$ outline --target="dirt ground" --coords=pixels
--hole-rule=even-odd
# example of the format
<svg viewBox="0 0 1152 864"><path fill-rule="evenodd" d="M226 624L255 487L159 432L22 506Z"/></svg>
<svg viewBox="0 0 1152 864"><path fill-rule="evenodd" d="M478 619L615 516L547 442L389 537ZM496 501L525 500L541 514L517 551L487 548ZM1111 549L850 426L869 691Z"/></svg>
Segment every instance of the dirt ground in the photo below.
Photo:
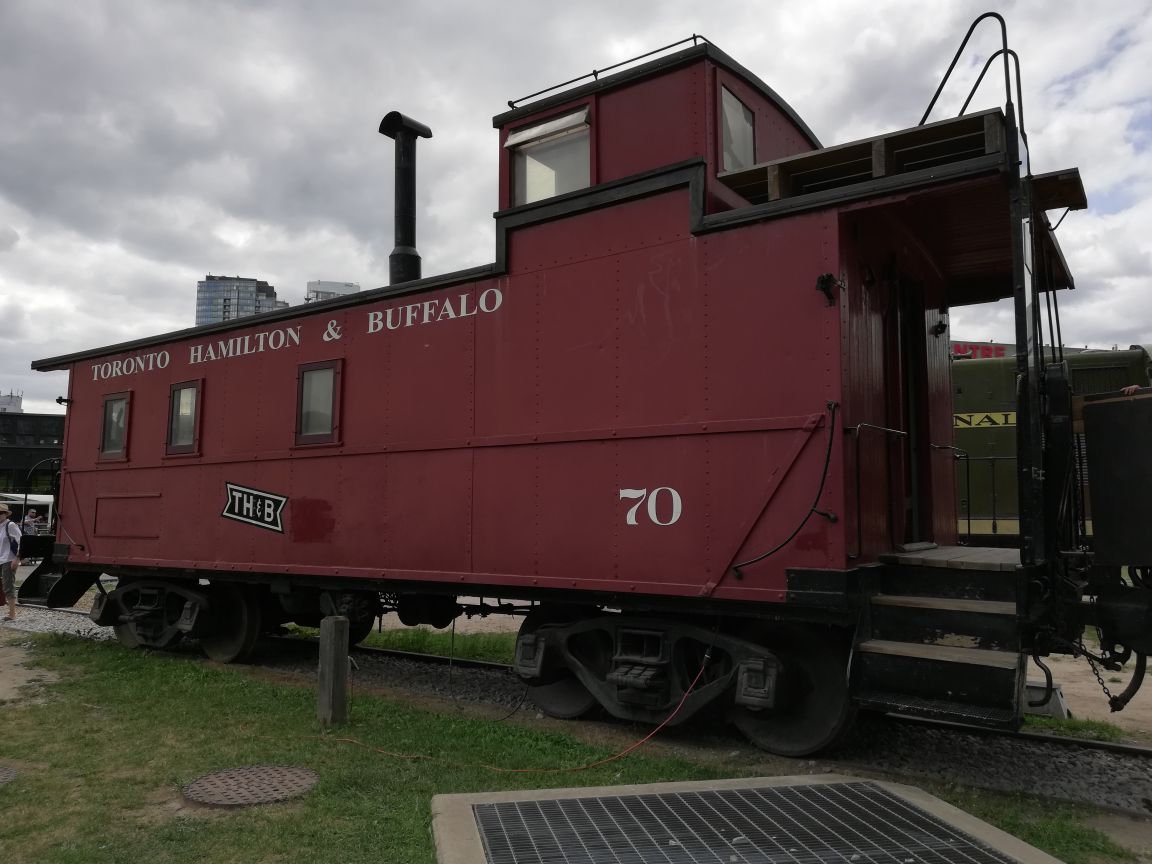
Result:
<svg viewBox="0 0 1152 864"><path fill-rule="evenodd" d="M1136 742L1152 746L1152 676L1147 676L1142 689L1122 712L1111 712L1106 698L1087 661L1062 657L1051 657L1046 660L1053 673L1054 681L1060 685L1064 698L1073 717L1107 722L1125 731ZM1105 684L1114 696L1125 690L1131 677L1131 665L1118 673L1100 670ZM1042 674L1034 668L1029 673L1029 681L1042 681Z"/></svg>
<svg viewBox="0 0 1152 864"><path fill-rule="evenodd" d="M56 677L42 669L33 669L26 666L27 650L10 638L3 638L9 634L0 629L0 708L7 702L13 702L34 695L34 688L52 681ZM15 644L4 644L11 641Z"/></svg>

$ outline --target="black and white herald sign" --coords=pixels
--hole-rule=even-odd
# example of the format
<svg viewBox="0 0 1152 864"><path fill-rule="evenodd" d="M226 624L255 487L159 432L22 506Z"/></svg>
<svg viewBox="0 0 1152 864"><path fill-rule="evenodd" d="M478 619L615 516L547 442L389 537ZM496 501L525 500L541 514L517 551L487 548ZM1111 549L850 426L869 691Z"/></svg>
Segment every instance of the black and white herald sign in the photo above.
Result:
<svg viewBox="0 0 1152 864"><path fill-rule="evenodd" d="M221 516L281 533L283 533L282 510L287 501L287 497L226 482L227 492L227 501Z"/></svg>

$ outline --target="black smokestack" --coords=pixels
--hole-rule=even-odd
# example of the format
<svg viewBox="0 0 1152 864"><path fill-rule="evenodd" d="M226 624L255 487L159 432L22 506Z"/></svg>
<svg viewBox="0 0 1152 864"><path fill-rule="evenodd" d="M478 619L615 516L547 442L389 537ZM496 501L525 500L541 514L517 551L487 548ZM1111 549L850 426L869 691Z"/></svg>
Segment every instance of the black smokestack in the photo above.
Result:
<svg viewBox="0 0 1152 864"><path fill-rule="evenodd" d="M394 227L395 246L389 258L390 284L417 279L421 277L421 260L415 244L416 181L416 137L430 138L433 134L428 127L394 110L387 114L380 123L379 132L395 140L395 181L394 196L395 204Z"/></svg>

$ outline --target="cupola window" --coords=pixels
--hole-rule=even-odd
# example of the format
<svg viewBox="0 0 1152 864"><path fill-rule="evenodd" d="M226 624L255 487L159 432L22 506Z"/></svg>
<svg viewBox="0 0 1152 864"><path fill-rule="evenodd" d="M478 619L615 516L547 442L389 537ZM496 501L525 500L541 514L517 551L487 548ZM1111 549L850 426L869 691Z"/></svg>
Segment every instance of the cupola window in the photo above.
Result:
<svg viewBox="0 0 1152 864"><path fill-rule="evenodd" d="M723 171L736 171L751 167L755 164L754 127L754 114L739 99L726 88L721 87L722 105Z"/></svg>
<svg viewBox="0 0 1152 864"><path fill-rule="evenodd" d="M522 205L586 188L590 185L590 139L587 107L510 133L504 145L512 154L513 205Z"/></svg>

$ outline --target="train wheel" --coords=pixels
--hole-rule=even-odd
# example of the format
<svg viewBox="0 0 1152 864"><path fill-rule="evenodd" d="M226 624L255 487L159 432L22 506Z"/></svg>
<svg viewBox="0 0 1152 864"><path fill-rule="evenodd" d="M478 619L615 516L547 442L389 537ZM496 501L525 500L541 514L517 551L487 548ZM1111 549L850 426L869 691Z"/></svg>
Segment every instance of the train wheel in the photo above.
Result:
<svg viewBox="0 0 1152 864"><path fill-rule="evenodd" d="M780 658L782 665L776 708L758 710L736 705L732 710L732 720L754 745L776 755L797 757L811 754L834 746L851 727L856 712L849 699L847 682L848 652L834 631L798 625L783 625L766 634L759 634L753 639L771 649Z"/></svg>
<svg viewBox="0 0 1152 864"><path fill-rule="evenodd" d="M220 583L211 587L211 615L207 623L207 631L201 637L201 646L205 654L212 660L223 663L244 662L251 656L261 633L261 605L250 590L227 583Z"/></svg>
<svg viewBox="0 0 1152 864"><path fill-rule="evenodd" d="M576 676L564 666L553 666L547 673L546 680L542 683L528 685L528 696L546 715L560 719L576 719L586 715L599 705L598 701ZM570 610L559 608L537 607L526 616L519 631L520 635L533 634L541 626L552 623L560 623L573 620L575 614Z"/></svg>

